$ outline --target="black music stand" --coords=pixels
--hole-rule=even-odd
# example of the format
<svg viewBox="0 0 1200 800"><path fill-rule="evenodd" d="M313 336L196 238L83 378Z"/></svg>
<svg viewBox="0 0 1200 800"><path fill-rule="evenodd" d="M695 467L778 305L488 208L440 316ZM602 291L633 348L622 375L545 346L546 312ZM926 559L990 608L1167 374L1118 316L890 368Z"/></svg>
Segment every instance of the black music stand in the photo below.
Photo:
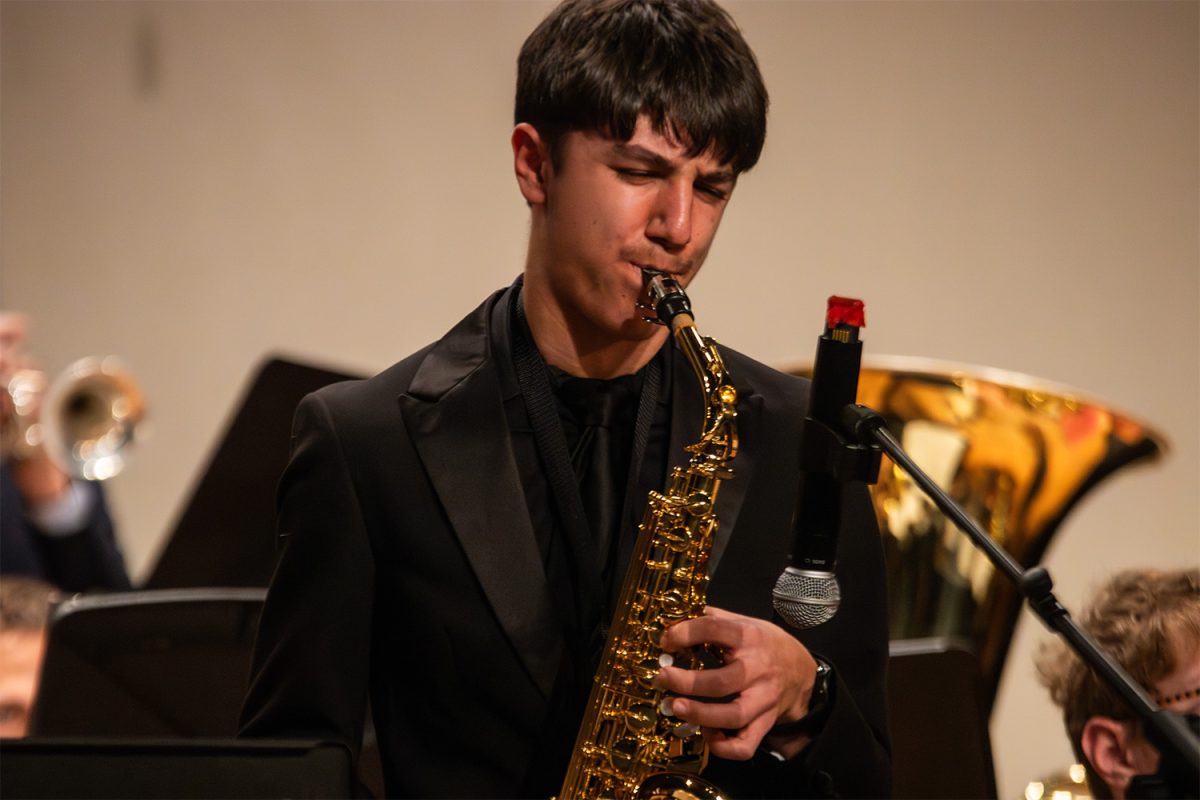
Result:
<svg viewBox="0 0 1200 800"><path fill-rule="evenodd" d="M31 716L29 739L0 742L0 797L14 798L328 798L352 796L354 784L350 750L341 744L314 741L234 740L256 625L265 593L262 589L197 588L72 597L52 608L37 702Z"/></svg>
<svg viewBox="0 0 1200 800"><path fill-rule="evenodd" d="M934 798L997 798L997 791L988 728L988 717L979 660L966 643L948 638L894 640L889 644L888 687L889 716L892 738L893 798Z"/></svg>
<svg viewBox="0 0 1200 800"><path fill-rule="evenodd" d="M212 586L268 586L277 558L275 538L275 489L290 455L290 436L294 410L303 396L324 386L360 376L277 358L267 359L257 371L199 479L143 588L152 589Z"/></svg>
<svg viewBox="0 0 1200 800"><path fill-rule="evenodd" d="M246 687L255 629L265 593L262 589L217 589L209 588L134 592L72 597L52 608L39 690L30 721L30 735L61 737L86 736L205 737L234 737Z"/></svg>
<svg viewBox="0 0 1200 800"><path fill-rule="evenodd" d="M350 752L344 746L327 742L263 740L259 741L203 740L170 741L87 738L3 740L0 745L3 769L0 773L0 795L9 800L35 800L131 798L161 800L165 798L229 799L316 798L344 798L354 796Z"/></svg>

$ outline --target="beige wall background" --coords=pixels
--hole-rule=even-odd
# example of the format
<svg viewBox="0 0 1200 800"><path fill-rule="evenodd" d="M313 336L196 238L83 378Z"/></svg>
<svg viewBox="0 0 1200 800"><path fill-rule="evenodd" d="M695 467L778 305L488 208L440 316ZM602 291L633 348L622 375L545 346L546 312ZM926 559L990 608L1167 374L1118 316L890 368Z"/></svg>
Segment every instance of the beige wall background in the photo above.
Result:
<svg viewBox="0 0 1200 800"><path fill-rule="evenodd" d="M152 402L153 434L109 487L134 575L147 573L249 374L272 352L358 371L376 371L435 337L521 268L527 215L511 177L508 138L515 52L549 5L545 2L3 2L0 6L0 304L34 314L33 349L51 372L84 354L117 353L135 368ZM770 363L809 360L828 293L859 295L868 301L867 353L916 355L997 367L1072 385L1155 425L1173 442L1168 459L1119 474L1093 492L1065 523L1047 559L1063 602L1076 609L1095 580L1124 565L1195 563L1200 559L1200 384L1200 200L1198 196L1198 3L1188 2L747 2L728 3L759 56L772 97L771 128L762 164L742 180L707 268L691 292L707 332ZM1029 659L1042 627L1026 613L1017 631L992 728L1002 798L1019 798L1026 781L1069 763L1057 714L1033 680Z"/></svg>

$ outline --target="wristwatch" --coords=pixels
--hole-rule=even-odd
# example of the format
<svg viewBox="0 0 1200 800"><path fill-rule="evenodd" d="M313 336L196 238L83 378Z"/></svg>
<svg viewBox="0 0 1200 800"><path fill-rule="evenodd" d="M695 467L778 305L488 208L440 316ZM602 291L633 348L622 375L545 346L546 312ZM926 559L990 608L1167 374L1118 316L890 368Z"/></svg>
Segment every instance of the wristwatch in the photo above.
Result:
<svg viewBox="0 0 1200 800"><path fill-rule="evenodd" d="M802 718L793 722L778 724L771 729L768 735L782 735L789 736L802 734L815 735L821 728L832 706L833 672L832 666L822 658L814 654L816 670L806 715Z"/></svg>

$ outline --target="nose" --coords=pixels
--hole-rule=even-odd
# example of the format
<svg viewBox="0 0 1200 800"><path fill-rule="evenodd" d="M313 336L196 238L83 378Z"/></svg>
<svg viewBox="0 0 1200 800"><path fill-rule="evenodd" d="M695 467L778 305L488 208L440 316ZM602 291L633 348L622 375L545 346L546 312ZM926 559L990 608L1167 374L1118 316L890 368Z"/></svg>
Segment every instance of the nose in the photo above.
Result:
<svg viewBox="0 0 1200 800"><path fill-rule="evenodd" d="M689 181L680 180L665 182L657 194L655 206L647 230L648 237L670 252L675 252L682 249L690 242L692 235L692 210L694 198L694 189Z"/></svg>

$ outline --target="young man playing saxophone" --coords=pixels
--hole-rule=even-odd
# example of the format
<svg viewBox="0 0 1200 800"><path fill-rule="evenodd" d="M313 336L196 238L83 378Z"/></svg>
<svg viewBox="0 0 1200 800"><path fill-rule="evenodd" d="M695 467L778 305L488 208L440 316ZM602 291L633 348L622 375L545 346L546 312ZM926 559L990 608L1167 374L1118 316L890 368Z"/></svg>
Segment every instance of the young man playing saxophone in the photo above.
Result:
<svg viewBox="0 0 1200 800"><path fill-rule="evenodd" d="M532 33L520 53L512 148L517 185L531 212L531 233L523 274L433 344L368 381L336 385L305 399L297 413L293 457L280 486L281 559L264 613L243 720L248 735L338 738L357 747L369 696L390 796L532 797L557 793L568 759L643 507L697 433L701 415L691 369L669 343L666 330L642 320L645 271L665 273L686 287L703 263L739 175L757 162L765 134L767 97L753 55L725 11L701 0L567 0ZM887 646L881 547L864 488L848 492L837 568L848 595L833 622L797 637L771 620L771 588L792 547L791 516L798 484L798 435L808 384L723 349L737 393L741 452L715 506L721 524L712 553L708 612L669 628L661 644L670 653L704 642L722 647L725 665L700 673L666 666L655 680L675 696L672 714L702 727L712 756L704 776L733 796L884 796L890 774L883 685Z"/></svg>

